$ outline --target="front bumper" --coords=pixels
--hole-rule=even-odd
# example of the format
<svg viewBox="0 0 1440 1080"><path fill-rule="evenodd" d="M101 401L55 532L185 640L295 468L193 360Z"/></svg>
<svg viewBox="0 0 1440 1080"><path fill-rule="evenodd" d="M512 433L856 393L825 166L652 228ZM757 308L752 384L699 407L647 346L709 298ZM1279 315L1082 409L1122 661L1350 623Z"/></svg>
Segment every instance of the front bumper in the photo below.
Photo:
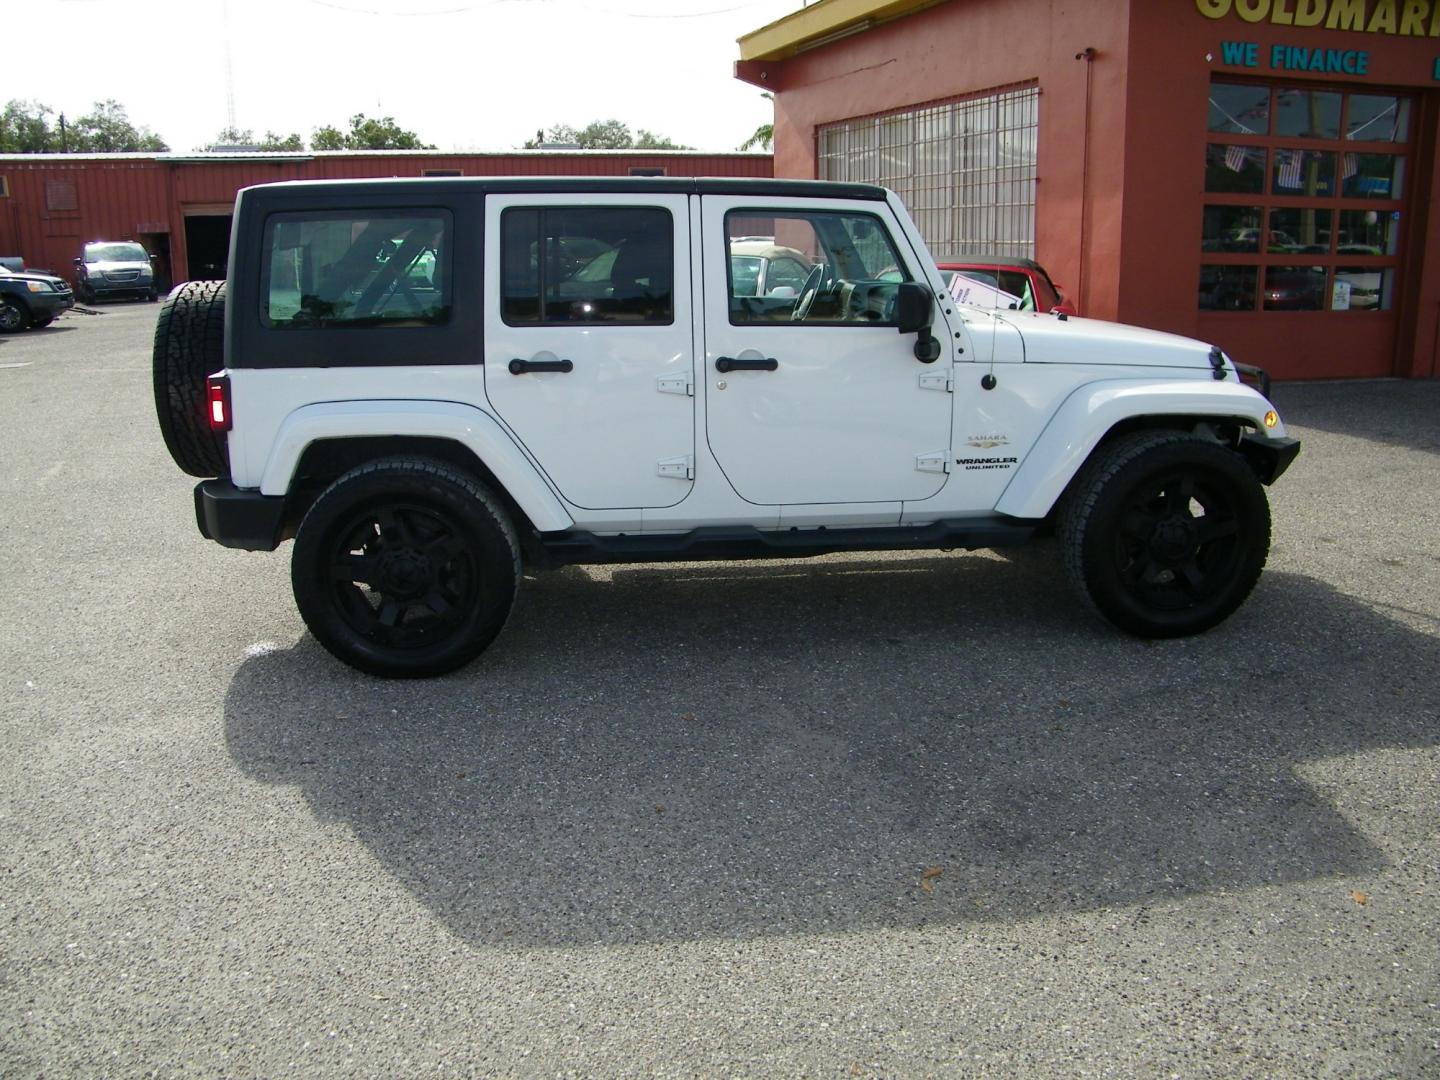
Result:
<svg viewBox="0 0 1440 1080"><path fill-rule="evenodd" d="M50 292L27 294L31 310L34 314L54 316L74 306L74 298L72 292Z"/></svg>
<svg viewBox="0 0 1440 1080"><path fill-rule="evenodd" d="M154 281L108 282L102 282L95 279L90 279L89 286L97 298L110 298L124 296L144 297L154 292Z"/></svg>
<svg viewBox="0 0 1440 1080"><path fill-rule="evenodd" d="M1300 451L1300 440L1292 438L1270 438L1258 433L1250 432L1241 436L1240 451L1263 484L1270 485L1286 471Z"/></svg>
<svg viewBox="0 0 1440 1080"><path fill-rule="evenodd" d="M264 496L259 491L238 489L230 481L215 479L200 482L194 489L194 497L197 526L202 535L227 547L257 551L272 551L281 543L286 499L282 496Z"/></svg>

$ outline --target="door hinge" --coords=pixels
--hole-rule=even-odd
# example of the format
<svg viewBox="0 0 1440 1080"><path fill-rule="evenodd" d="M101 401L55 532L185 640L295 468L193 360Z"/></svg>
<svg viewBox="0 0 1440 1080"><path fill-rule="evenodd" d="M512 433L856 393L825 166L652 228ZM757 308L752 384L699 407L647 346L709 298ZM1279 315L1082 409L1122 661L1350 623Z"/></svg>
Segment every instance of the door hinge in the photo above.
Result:
<svg viewBox="0 0 1440 1080"><path fill-rule="evenodd" d="M694 396L694 386L693 381L689 375L673 375L659 376L657 380L657 391L663 393L690 396Z"/></svg>
<svg viewBox="0 0 1440 1080"><path fill-rule="evenodd" d="M916 471L950 473L950 455L948 450L937 452L916 455Z"/></svg>
<svg viewBox="0 0 1440 1080"><path fill-rule="evenodd" d="M953 392L953 380L952 373L948 371L922 373L918 376L920 388L949 392Z"/></svg>
<svg viewBox="0 0 1440 1080"><path fill-rule="evenodd" d="M690 480L694 480L694 461L693 456L686 456L660 460L657 464L658 475L670 478Z"/></svg>

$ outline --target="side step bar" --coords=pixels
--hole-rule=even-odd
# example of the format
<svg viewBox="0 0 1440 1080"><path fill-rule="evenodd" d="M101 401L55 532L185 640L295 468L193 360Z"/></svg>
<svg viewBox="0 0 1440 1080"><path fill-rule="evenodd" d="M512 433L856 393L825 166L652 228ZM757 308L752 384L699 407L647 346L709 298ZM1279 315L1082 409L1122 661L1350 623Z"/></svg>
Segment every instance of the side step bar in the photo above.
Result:
<svg viewBox="0 0 1440 1080"><path fill-rule="evenodd" d="M929 525L840 529L819 528L764 530L748 527L706 527L675 534L625 534L603 535L574 530L539 534L538 540L545 553L558 564L588 564L614 562L692 561L734 559L795 558L840 552L905 549L968 549L1019 545L1031 539L1040 522L1011 519L964 519L935 522Z"/></svg>

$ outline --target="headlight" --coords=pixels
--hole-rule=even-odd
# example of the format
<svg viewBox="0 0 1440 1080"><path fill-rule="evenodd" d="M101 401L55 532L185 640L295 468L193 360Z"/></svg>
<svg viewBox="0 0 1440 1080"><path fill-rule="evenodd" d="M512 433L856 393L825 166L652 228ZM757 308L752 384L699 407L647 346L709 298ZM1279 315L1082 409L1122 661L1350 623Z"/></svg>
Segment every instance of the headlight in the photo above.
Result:
<svg viewBox="0 0 1440 1080"><path fill-rule="evenodd" d="M43 282L33 281L26 281L28 291L32 293L37 293L51 291L49 285Z"/></svg>

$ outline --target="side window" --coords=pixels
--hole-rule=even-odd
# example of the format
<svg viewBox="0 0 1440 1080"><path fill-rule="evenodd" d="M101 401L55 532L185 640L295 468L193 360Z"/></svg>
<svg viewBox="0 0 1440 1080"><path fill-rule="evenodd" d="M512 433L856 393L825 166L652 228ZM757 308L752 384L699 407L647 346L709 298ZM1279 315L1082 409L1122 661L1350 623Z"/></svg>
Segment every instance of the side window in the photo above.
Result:
<svg viewBox="0 0 1440 1080"><path fill-rule="evenodd" d="M731 212L726 218L726 235L729 254L729 305L731 323L822 324L868 324L893 325L898 282L911 280L881 219L870 214L839 212L771 212L748 210Z"/></svg>
<svg viewBox="0 0 1440 1080"><path fill-rule="evenodd" d="M584 322L604 322L647 325L670 325L674 318L674 226L670 212L657 208L543 208L510 208L501 215L501 313L508 325L557 325Z"/></svg>
<svg viewBox="0 0 1440 1080"><path fill-rule="evenodd" d="M278 329L426 326L442 325L450 320L451 300L448 270L452 245L452 222L449 212L428 209L412 211L285 213L273 215L265 225L261 315L265 325Z"/></svg>

